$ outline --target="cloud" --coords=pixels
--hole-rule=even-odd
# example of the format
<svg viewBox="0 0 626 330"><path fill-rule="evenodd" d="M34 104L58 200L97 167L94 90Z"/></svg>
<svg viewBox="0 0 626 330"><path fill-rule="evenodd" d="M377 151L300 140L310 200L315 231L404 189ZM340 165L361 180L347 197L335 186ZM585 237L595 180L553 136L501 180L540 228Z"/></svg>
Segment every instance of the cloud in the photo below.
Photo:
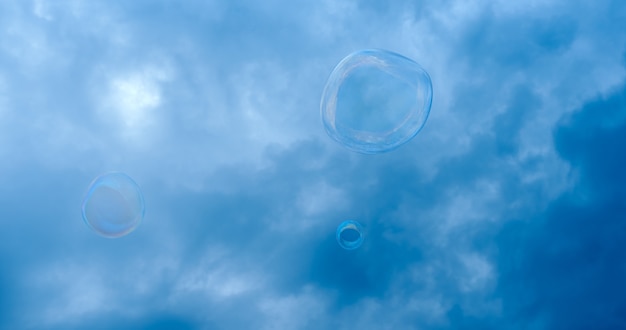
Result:
<svg viewBox="0 0 626 330"><path fill-rule="evenodd" d="M164 101L161 89L162 83L170 79L171 74L165 65L161 64L157 67L153 64L139 70L117 74L110 77L108 73L102 77L107 82L99 85L98 93L100 106L98 113L101 122L112 124L113 131L117 130L120 134L118 138L126 142L135 142L141 144L146 144L145 139L149 139L158 132L162 130L161 126L162 116L158 111Z"/></svg>
<svg viewBox="0 0 626 330"><path fill-rule="evenodd" d="M295 295L289 295L284 297L268 298L261 301L258 307L265 316L267 321L262 329L313 329L324 325L325 322L319 323L319 320L323 318L326 306L325 301L325 297L310 287L305 287L302 293Z"/></svg>
<svg viewBox="0 0 626 330"><path fill-rule="evenodd" d="M100 313L108 313L114 306L110 294L107 290L101 275L94 268L65 264L38 272L36 276L25 278L26 285L30 286L41 292L53 292L47 297L51 304L45 304L41 311L41 318L34 320L23 319L20 321L29 327L45 327L73 323L69 320L78 320Z"/></svg>
<svg viewBox="0 0 626 330"><path fill-rule="evenodd" d="M152 329L170 328L247 329L495 329L606 328L623 326L622 263L623 174L625 34L621 26L626 8L617 0L596 3L549 1L527 3L467 1L413 3L355 2L280 3L168 1L121 3L14 1L0 4L0 104L0 268L0 306L10 306L10 311L0 315L6 328L18 327ZM386 48L416 59L431 75L435 92L430 119L417 137L392 153L366 156L349 152L326 137L319 119L319 99L327 76L340 58L360 48ZM110 170L127 171L143 189L147 209L144 223L129 236L114 240L99 239L80 220L80 200L94 176ZM366 238L361 249L343 251L334 240L335 227L347 218L362 222Z"/></svg>
<svg viewBox="0 0 626 330"><path fill-rule="evenodd" d="M537 215L537 219L523 228L518 221L507 224L501 235L500 245L502 258L514 258L510 261L501 262L500 268L503 275L498 292L503 298L507 317L516 318L519 326L528 326L534 322L541 324L546 328L614 328L623 326L626 321L622 316L626 303L621 295L624 272L622 265L624 242L623 219L626 211L621 206L625 194L621 182L624 159L618 150L626 137L626 122L622 114L626 106L625 97L626 90L623 86L604 96L599 96L589 101L577 111L565 117L555 132L555 142L560 155L571 164L571 173L576 173L574 187L552 202L545 214Z"/></svg>

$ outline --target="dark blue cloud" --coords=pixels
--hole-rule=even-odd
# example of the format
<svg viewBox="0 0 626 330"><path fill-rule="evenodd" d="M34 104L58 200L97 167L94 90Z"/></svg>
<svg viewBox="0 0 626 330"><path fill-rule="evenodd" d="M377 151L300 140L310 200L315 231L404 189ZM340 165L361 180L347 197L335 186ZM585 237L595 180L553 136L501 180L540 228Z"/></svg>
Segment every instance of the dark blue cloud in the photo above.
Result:
<svg viewBox="0 0 626 330"><path fill-rule="evenodd" d="M582 110L568 118L556 132L555 142L560 154L571 163L580 176L582 188L585 192L602 193L598 197L604 199L614 199L618 200L624 197L624 188L614 183L626 180L626 174L622 167L626 161L626 156L621 152L626 136L626 132L623 128L626 117L626 90L619 90L606 97L595 100L586 104Z"/></svg>
<svg viewBox="0 0 626 330"><path fill-rule="evenodd" d="M575 181L573 188L563 194L549 206L545 213L537 216L531 221L524 219L507 224L499 236L501 277L498 291L503 300L505 322L523 328L536 324L548 329L618 329L626 326L626 299L622 293L626 290L626 251L626 208L624 203L626 196L623 184L626 159L622 151L626 140L626 90L623 86L604 97L600 97L587 103L579 110L565 118L555 131L555 144L561 156L570 163L572 177Z"/></svg>

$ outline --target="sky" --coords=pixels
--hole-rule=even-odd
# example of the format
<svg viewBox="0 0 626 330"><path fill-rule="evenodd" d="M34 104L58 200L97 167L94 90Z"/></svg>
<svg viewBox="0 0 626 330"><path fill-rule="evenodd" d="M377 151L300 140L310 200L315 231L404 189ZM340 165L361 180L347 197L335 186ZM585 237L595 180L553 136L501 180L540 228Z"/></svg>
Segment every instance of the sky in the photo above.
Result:
<svg viewBox="0 0 626 330"><path fill-rule="evenodd" d="M413 329L626 329L626 3L618 0L583 0L307 1L190 1L4 0L0 6L0 329L312 329L408 330ZM432 109L424 128L410 142L386 154L366 155L348 150L327 136L320 118L320 100L327 78L337 63L354 50L382 48L416 60L430 75L433 87ZM82 221L81 203L91 181L108 171L123 171L137 182L145 198L145 217L138 229L115 240L99 236ZM335 241L335 228L344 220L358 220L365 230L361 248L345 251Z"/></svg>

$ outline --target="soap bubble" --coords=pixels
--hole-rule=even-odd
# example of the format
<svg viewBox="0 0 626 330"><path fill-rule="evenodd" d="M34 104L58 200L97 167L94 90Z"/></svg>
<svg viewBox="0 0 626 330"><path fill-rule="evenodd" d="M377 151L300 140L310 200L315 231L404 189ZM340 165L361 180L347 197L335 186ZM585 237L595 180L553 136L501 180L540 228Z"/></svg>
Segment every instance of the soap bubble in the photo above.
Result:
<svg viewBox="0 0 626 330"><path fill-rule="evenodd" d="M320 108L322 120L326 131L330 137L351 150L366 154L374 154L390 151L409 141L422 129L428 117L432 101L432 84L428 73L417 63L401 55L383 50L363 50L348 55L336 66L329 78L323 91Z"/></svg>
<svg viewBox="0 0 626 330"><path fill-rule="evenodd" d="M138 185L126 174L118 172L113 172L104 174L96 178L91 184L82 204L82 215L86 224L97 233L102 236L110 238L120 237L126 235L131 232L139 225L143 218L145 211L143 196Z"/></svg>
<svg viewBox="0 0 626 330"><path fill-rule="evenodd" d="M362 245L363 241L363 230L361 225L356 221L348 220L341 223L338 227L336 233L336 239L341 247L347 250L352 250L356 249Z"/></svg>

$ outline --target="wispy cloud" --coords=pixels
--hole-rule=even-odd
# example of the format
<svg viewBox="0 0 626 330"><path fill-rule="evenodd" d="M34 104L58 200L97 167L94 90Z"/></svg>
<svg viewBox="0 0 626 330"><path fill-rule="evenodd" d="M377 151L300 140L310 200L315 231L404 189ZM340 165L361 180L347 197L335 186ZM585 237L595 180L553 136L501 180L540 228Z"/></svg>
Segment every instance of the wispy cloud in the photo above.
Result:
<svg viewBox="0 0 626 330"><path fill-rule="evenodd" d="M355 2L326 1L297 4L246 1L101 3L78 1L51 2L35 1L4 1L0 6L0 254L0 302L0 325L9 328L45 328L192 329L488 329L619 328L625 324L623 292L623 197L624 83L626 75L626 7L620 1L531 1ZM385 48L415 59L431 74L434 93L432 110L425 128L410 142L389 154L368 156L348 152L325 135L319 116L320 94L330 71L346 55L362 48ZM107 241L92 234L80 220L80 200L91 179L110 169L128 172L143 189L147 206L145 222L130 236ZM336 225L347 218L360 221L367 237L359 250L343 251L334 240Z"/></svg>

